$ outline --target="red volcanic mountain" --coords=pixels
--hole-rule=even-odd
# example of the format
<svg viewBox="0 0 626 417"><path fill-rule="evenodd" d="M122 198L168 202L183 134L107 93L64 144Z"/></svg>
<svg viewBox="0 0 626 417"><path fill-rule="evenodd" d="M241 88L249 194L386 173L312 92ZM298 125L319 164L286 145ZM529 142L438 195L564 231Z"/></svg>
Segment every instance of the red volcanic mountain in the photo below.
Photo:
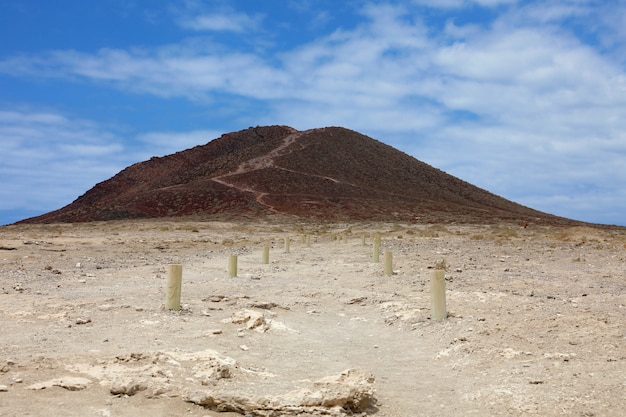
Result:
<svg viewBox="0 0 626 417"><path fill-rule="evenodd" d="M255 127L227 134L204 145L132 165L110 179L98 184L66 207L22 222L35 223L98 221L118 219L194 216L199 219L248 219L275 213L320 220L376 220L397 221L495 223L505 221L560 224L571 224L576 222L536 211L504 199L443 172L376 140L345 128L333 127L301 131L285 126Z"/></svg>

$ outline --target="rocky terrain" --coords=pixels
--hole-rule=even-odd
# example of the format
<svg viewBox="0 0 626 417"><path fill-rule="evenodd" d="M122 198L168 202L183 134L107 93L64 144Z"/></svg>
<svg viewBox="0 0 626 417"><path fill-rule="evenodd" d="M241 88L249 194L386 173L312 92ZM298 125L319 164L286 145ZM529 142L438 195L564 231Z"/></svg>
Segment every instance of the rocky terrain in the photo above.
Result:
<svg viewBox="0 0 626 417"><path fill-rule="evenodd" d="M333 127L300 131L284 126L265 126L226 134L203 145L160 158L156 157L128 167L110 179L98 184L66 207L25 221L31 223L77 222L125 219L186 217L198 220L252 220L278 213L296 218L329 221L374 220L381 221L404 221L426 223L471 223L494 224L502 222L573 225L581 223L533 210L502 198L443 172L374 139L341 127Z"/></svg>
<svg viewBox="0 0 626 417"><path fill-rule="evenodd" d="M623 229L515 224L425 224L371 221L323 223L270 218L264 220L229 222L134 220L64 224L25 224L0 227L0 416L248 416L573 416L623 416L626 408L626 234ZM447 319L431 321L429 281L434 268L446 269ZM183 264L182 310L164 310L168 264ZM393 254L393 275L384 275L382 262L373 262L373 240L381 236L380 260L385 251ZM237 277L228 274L228 258L238 255ZM262 247L270 247L269 264L261 263ZM233 178L221 176L220 181L235 182Z"/></svg>

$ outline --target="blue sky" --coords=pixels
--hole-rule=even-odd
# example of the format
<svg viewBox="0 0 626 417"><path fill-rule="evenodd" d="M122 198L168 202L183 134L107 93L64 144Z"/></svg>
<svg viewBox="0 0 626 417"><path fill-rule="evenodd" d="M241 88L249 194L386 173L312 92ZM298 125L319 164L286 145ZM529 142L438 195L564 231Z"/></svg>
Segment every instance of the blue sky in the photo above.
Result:
<svg viewBox="0 0 626 417"><path fill-rule="evenodd" d="M500 0L381 1L271 0L259 1L141 0L0 0L0 225L62 207L131 164L206 143L224 133L258 125L283 124L302 130L326 126L343 126L371 136L462 179L511 200L550 213L591 222L626 225L626 0L605 1L579 0L532 1Z"/></svg>

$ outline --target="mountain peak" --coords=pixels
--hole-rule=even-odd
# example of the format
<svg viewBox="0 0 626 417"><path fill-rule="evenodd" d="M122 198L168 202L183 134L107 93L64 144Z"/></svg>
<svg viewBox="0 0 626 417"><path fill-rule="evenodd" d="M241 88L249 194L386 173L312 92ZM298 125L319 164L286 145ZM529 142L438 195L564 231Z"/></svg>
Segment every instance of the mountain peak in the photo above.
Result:
<svg viewBox="0 0 626 417"><path fill-rule="evenodd" d="M231 132L200 146L132 165L108 180L98 184L66 207L22 222L37 223L97 221L119 219L194 216L201 219L249 219L274 213L319 220L359 220L490 223L503 222L569 224L576 222L539 212L509 201L443 172L372 138L342 127L329 127L300 131L288 126L258 126L235 132Z"/></svg>

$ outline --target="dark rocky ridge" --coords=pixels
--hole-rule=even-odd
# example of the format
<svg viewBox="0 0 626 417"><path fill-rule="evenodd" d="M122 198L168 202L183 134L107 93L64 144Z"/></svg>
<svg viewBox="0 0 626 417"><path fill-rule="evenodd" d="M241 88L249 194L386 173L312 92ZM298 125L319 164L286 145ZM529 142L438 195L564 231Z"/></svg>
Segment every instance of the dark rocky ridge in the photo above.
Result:
<svg viewBox="0 0 626 417"><path fill-rule="evenodd" d="M509 201L443 172L376 140L345 128L331 127L300 132L284 125L253 128L226 134L206 144L163 157L157 157L128 167L110 179L98 184L67 206L43 215L24 220L20 223L82 222L137 218L192 217L202 220L222 220L249 219L279 213L305 219L328 220L361 220L480 223L509 222L551 224L575 224L579 222L543 213Z"/></svg>

